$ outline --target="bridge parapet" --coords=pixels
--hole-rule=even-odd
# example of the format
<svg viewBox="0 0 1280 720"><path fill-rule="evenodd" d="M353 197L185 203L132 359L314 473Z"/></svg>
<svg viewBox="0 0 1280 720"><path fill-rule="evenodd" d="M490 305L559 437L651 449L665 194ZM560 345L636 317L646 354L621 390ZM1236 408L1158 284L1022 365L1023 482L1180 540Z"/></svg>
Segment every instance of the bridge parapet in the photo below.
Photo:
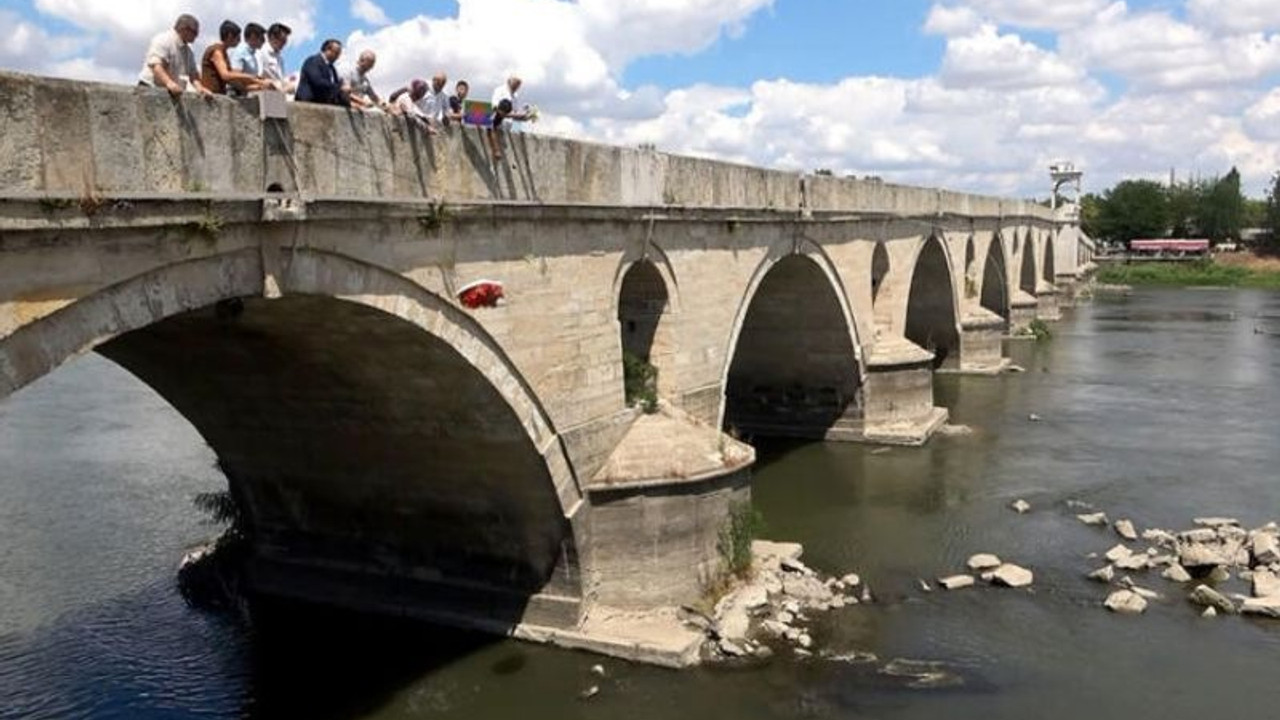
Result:
<svg viewBox="0 0 1280 720"><path fill-rule="evenodd" d="M299 103L288 105L289 121L259 120L258 99L183 97L175 100L163 93L122 86L80 82L0 72L0 185L3 195L71 193L175 193L256 194L272 187L309 196L396 199L432 198L449 202L505 201L615 206L735 208L759 210L1035 218L1052 221L1052 211L1023 201L884 183L877 180L823 177L532 134L511 134L507 162L491 164L481 130L456 128L428 138L399 118Z"/></svg>

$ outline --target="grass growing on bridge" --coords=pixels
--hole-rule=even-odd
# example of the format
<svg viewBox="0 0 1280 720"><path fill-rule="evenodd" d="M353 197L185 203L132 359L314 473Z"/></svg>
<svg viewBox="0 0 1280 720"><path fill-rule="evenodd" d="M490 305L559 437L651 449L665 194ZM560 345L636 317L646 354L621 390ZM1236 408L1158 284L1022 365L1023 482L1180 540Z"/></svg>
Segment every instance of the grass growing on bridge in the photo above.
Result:
<svg viewBox="0 0 1280 720"><path fill-rule="evenodd" d="M1208 260L1194 262L1178 263L1154 263L1108 264L1101 267L1097 275L1098 282L1109 284L1192 287L1196 286L1237 287L1280 289L1280 271L1265 269L1254 269L1240 265L1230 265Z"/></svg>

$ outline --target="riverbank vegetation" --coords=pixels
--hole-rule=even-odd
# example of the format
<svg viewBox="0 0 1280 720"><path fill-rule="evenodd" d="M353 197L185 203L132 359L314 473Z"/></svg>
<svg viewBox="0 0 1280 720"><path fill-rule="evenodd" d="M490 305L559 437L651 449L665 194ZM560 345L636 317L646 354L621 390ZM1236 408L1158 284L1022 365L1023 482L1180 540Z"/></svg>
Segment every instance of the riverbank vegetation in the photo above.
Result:
<svg viewBox="0 0 1280 720"><path fill-rule="evenodd" d="M1280 289L1280 267L1228 261L1221 262L1212 259L1194 262L1182 262L1105 264L1098 270L1097 281L1104 284L1160 286L1253 288Z"/></svg>

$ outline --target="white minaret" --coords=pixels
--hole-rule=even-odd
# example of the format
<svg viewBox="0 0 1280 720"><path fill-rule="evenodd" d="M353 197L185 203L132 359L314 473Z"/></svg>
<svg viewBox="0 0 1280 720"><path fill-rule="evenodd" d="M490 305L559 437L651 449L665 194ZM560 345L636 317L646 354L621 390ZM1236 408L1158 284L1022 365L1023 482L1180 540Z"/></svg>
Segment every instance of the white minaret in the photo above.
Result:
<svg viewBox="0 0 1280 720"><path fill-rule="evenodd" d="M1064 198L1061 212L1057 213L1060 220L1072 222L1078 222L1083 172L1075 168L1074 164L1068 161L1060 161L1050 165L1049 169L1052 182L1051 207L1057 212L1059 208L1058 203L1059 194L1066 188L1067 192Z"/></svg>

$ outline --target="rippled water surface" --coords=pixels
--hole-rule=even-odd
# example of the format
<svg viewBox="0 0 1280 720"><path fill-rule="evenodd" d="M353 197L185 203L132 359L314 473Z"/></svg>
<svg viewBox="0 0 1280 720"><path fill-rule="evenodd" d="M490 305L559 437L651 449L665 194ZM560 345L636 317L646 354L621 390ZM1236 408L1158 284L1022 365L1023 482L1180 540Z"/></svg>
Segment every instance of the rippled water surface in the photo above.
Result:
<svg viewBox="0 0 1280 720"><path fill-rule="evenodd" d="M1141 718L1270 717L1280 705L1280 623L1232 618L1200 619L1172 585L1151 574L1138 581L1169 596L1141 617L1115 617L1098 607L1106 591L1082 578L1116 536L1076 522L1066 500L1080 500L1146 527L1183 528L1197 515L1233 515L1250 525L1280 518L1280 337L1256 331L1280 312L1280 294L1236 291L1144 291L1070 311L1048 344L1014 344L1010 353L1028 372L996 378L942 378L937 396L975 435L939 439L917 450L812 444L764 446L753 491L772 537L805 542L809 564L832 572L859 571L878 593L878 604L834 612L820 622L816 636L829 658L800 661L783 655L763 667L670 672L605 661L606 679L589 674L598 658L404 623L293 607L263 608L252 624L188 610L173 588L173 570L184 549L215 532L190 505L195 494L222 486L211 451L163 401L106 360L93 356L78 360L0 404L0 718L171 718L198 717L377 718L793 718ZM976 588L955 593L921 593L916 579L952 573L975 551L991 551L1036 570L1034 592ZM951 681L931 688L913 687L920 665L888 664L894 657L927 662ZM1020 517L1005 506L1021 496L1035 507ZM577 696L593 684L601 691L588 701Z"/></svg>

